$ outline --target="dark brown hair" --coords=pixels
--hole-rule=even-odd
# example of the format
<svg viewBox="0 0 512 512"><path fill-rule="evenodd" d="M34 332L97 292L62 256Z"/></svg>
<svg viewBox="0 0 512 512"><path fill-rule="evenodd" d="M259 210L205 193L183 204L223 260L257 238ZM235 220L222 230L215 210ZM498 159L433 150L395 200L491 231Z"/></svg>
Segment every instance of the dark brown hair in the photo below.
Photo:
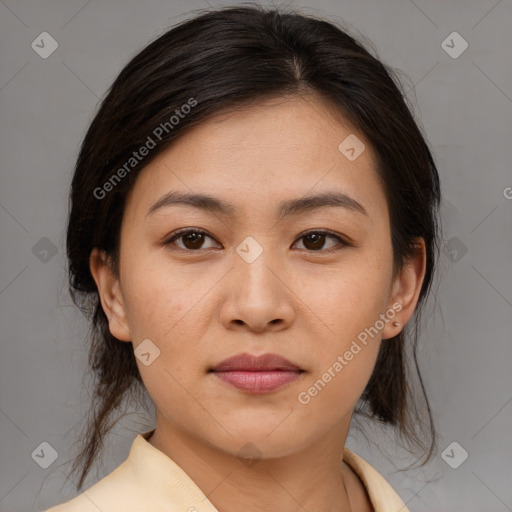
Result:
<svg viewBox="0 0 512 512"><path fill-rule="evenodd" d="M332 23L293 11L250 5L205 11L169 30L138 53L122 70L110 88L86 134L77 161L71 187L67 233L67 252L69 267L69 290L74 303L87 315L91 323L89 367L94 379L92 417L86 425L82 451L75 460L71 473L81 466L80 489L112 426L109 422L112 413L118 409L124 397L143 385L136 363L132 344L119 342L110 332L89 267L89 258L93 248L98 247L106 252L118 276L120 229L126 199L141 169L189 129L222 112L232 111L268 99L313 92L328 101L367 138L376 156L378 174L382 181L389 206L395 272L415 253L418 236L425 241L427 257L426 272L414 318L416 332L405 331L381 344L375 368L361 399L357 412L395 427L401 437L420 447L428 460L435 449L436 435L416 356L417 328L420 310L430 289L438 252L438 215L440 189L438 173L430 151L407 105L395 72L370 53L360 42ZM422 422L413 398L406 353L407 347L412 350L413 360L427 412L427 423ZM155 144L139 164L127 169L126 164L133 152L148 143L149 136ZM192 102L196 103L176 122L176 110ZM418 425L427 425L425 432L418 432ZM111 181L115 173L120 180Z"/></svg>

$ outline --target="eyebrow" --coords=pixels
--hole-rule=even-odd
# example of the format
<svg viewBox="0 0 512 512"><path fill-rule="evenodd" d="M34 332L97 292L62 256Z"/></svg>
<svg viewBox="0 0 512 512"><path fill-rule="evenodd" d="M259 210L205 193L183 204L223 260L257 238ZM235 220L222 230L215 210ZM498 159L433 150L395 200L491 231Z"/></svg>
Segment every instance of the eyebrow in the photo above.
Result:
<svg viewBox="0 0 512 512"><path fill-rule="evenodd" d="M280 219L324 207L339 207L368 216L366 209L356 200L342 192L330 192L321 194L306 196L301 198L283 201L278 205L277 214L278 219ZM192 194L172 191L165 194L150 207L145 216L146 218L159 209L166 207L177 205L184 205L227 216L235 216L236 208L232 204L223 202L214 197L202 194Z"/></svg>

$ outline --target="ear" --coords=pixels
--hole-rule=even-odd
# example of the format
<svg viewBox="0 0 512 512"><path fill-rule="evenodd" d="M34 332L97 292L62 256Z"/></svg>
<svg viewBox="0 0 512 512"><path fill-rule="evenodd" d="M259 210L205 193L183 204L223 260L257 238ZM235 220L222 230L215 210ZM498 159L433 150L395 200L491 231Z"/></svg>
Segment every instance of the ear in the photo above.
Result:
<svg viewBox="0 0 512 512"><path fill-rule="evenodd" d="M122 341L132 341L130 330L126 318L126 312L118 278L116 277L107 260L105 251L95 248L91 251L90 260L90 270L96 284L100 298L101 304L109 322L109 330L113 336Z"/></svg>
<svg viewBox="0 0 512 512"><path fill-rule="evenodd" d="M416 250L414 255L406 262L398 275L394 278L388 308L397 312L395 316L386 324L382 332L382 339L389 339L399 334L403 327L414 314L425 275L426 267L426 250L423 238L416 239ZM393 325L394 322L400 322L398 326Z"/></svg>

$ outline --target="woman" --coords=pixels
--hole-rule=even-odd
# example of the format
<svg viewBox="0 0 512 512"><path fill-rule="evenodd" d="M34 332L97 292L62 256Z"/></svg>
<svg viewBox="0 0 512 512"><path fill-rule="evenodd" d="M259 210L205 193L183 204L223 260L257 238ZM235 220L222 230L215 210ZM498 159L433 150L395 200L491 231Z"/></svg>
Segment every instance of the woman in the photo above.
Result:
<svg viewBox="0 0 512 512"><path fill-rule="evenodd" d="M205 13L170 30L146 47L123 69L104 100L83 141L72 184L67 240L71 293L76 304L92 312L91 366L96 376L95 412L73 471L82 465L80 489L110 427L106 422L129 393L146 390L156 408L156 427L135 437L127 461L83 493L50 511L267 511L407 511L402 499L371 465L344 446L355 411L395 427L406 440L424 448L427 461L435 449L435 432L425 396L429 442L422 439L420 418L411 402L411 381L405 365L407 347L416 349L416 338L403 330L415 313L416 322L431 285L438 248L439 177L432 156L393 78L392 72L340 28L312 17L254 6L226 8Z"/></svg>

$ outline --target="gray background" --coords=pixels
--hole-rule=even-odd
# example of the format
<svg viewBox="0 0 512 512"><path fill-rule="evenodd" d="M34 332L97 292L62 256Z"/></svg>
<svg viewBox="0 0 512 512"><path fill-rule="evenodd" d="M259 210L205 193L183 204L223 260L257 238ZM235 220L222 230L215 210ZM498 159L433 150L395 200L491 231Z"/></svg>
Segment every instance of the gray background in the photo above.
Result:
<svg viewBox="0 0 512 512"><path fill-rule="evenodd" d="M437 282L437 299L430 301L421 341L421 363L440 438L438 455L427 467L399 473L395 470L413 461L400 453L392 440L377 428L374 433L382 450L352 432L347 445L372 463L400 494L411 511L512 511L512 390L510 365L512 353L512 272L512 175L511 171L512 97L511 43L512 9L511 1L333 1L323 0L316 2L289 2L305 12L332 18L354 34L370 38L383 61L404 74L404 88L433 151L440 172L444 195L443 213L444 245ZM70 467L79 424L88 410L90 396L82 381L87 355L87 323L73 306L66 289L64 240L69 186L79 145L106 89L132 56L172 25L191 16L191 10L209 7L205 1L190 1L0 0L0 174L0 298L1 320L0 399L0 510L5 512L42 510L77 494L65 476ZM124 461L136 432L151 429L151 419L135 410L107 439L107 459L88 480L89 486ZM46 30L60 45L51 56L43 60L30 44ZM45 441L58 451L58 460L44 470L31 454ZM455 30L470 46L454 59L441 44ZM464 449L469 457L456 469L450 467L459 461ZM461 48L461 40L448 41L454 52ZM442 451L455 441L457 445L444 456Z"/></svg>

